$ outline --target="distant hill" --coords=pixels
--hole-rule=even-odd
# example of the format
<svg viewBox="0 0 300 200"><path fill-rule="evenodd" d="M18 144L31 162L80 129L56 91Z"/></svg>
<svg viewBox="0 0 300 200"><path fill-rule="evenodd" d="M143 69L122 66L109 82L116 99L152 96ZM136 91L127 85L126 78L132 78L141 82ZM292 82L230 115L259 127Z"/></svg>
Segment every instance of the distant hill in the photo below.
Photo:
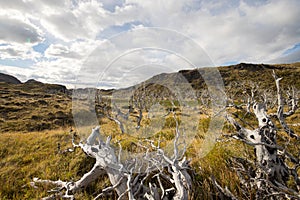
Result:
<svg viewBox="0 0 300 200"><path fill-rule="evenodd" d="M68 90L65 86L56 84L50 84L44 83L34 80L29 80L23 84L17 79L12 76L4 74L0 74L0 97L1 101L0 108L0 132L15 131L38 131L46 129L54 129L63 126L69 126L73 124L72 113L72 92L75 92L77 98L84 103L87 97L94 97L90 94L96 92L96 97L103 96L107 97L117 91L120 92L119 95L128 94L128 90L138 92L146 87L147 93L150 97L152 92L161 96L168 96L171 92L172 88L164 87L165 83L169 86L178 77L184 77L187 83L192 87L195 92L199 95L206 86L206 84L199 72L208 74L211 68L201 68L191 70L184 70L174 73L165 73L156 75L149 79L137 85L128 88L117 90L97 90L93 88L75 89ZM272 70L275 70L277 75L284 78L281 82L282 86L286 88L290 86L294 86L300 91L300 63L268 65L264 64L258 64L240 63L240 64L222 67L217 68L221 75L224 82L225 88L235 81L235 86L229 89L226 93L233 93L242 95L241 90L237 87L243 87L246 81L256 83L261 88L268 88L275 92L275 83L272 74ZM185 95L189 96L189 90L187 90Z"/></svg>
<svg viewBox="0 0 300 200"><path fill-rule="evenodd" d="M22 83L17 79L12 76L4 74L1 74L1 79L3 76L5 81L0 81L0 97L1 101L0 108L0 132L19 131L26 132L35 131L39 131L47 129L54 129L71 125L72 123L71 104L70 91L63 85L43 83L32 79Z"/></svg>
<svg viewBox="0 0 300 200"><path fill-rule="evenodd" d="M300 90L300 63L284 64L273 64L275 65L259 64L241 63L236 65L226 66L217 67L223 80L225 87L229 84L234 81L243 84L243 82L248 81L254 82L258 84L263 88L275 88L274 79L272 76L273 69L279 77L283 77L283 80L281 82L283 86L294 86ZM206 67L208 68L201 68L190 70L180 70L179 72L171 73L165 73L157 75L147 80L140 84L150 85L153 83L160 83L165 84L169 83L174 80L181 75L185 78L187 82L191 85L194 90L200 90L206 87L206 84L201 74L209 73L212 68Z"/></svg>
<svg viewBox="0 0 300 200"><path fill-rule="evenodd" d="M250 81L258 84L263 88L270 87L275 89L274 79L272 75L273 69L279 77L283 77L283 80L280 82L284 85L292 85L300 89L300 63L284 64L278 64L272 65L262 64L240 63L240 64L222 67L217 67L222 77L225 87L233 81L237 82L242 83L246 81ZM209 68L201 68L196 70L185 70L179 71L191 84L193 88L197 89L201 89L204 83L204 81L197 71L202 71L206 72Z"/></svg>
<svg viewBox="0 0 300 200"><path fill-rule="evenodd" d="M25 82L23 83L26 84L44 84L41 82L37 81L33 79L30 79Z"/></svg>
<svg viewBox="0 0 300 200"><path fill-rule="evenodd" d="M16 78L16 77L9 75L8 74L0 73L0 82L15 84L21 84L21 81Z"/></svg>
<svg viewBox="0 0 300 200"><path fill-rule="evenodd" d="M29 91L30 90L31 92L38 91L36 92L42 91L46 93L52 94L61 93L67 93L72 94L68 90L64 85L54 84L43 83L39 81L33 80L35 79L30 79L23 83L15 77L14 76L2 73L0 73L0 83L1 83L7 86L11 84L16 84L16 86L10 86L13 87L17 87L25 91Z"/></svg>
<svg viewBox="0 0 300 200"><path fill-rule="evenodd" d="M173 73L164 73L156 75L149 79L134 86L118 90L118 96L125 96L133 92L136 94L140 93L145 89L145 93L151 96L159 94L159 96L166 97L178 90L177 83L186 83L187 86L180 86L180 93L181 97L191 97L194 95L198 96L208 87L203 77L204 76L208 77L207 74L212 73L219 72L221 76L221 83L224 83L226 93L236 94L234 96L243 96L242 92L247 88L248 89L250 83L254 83L261 89L265 89L275 91L276 88L274 79L272 75L274 69L277 76L283 78L281 82L282 88L286 89L291 86L292 86L300 90L300 63L282 64L260 64L242 63L235 65L215 67L217 68L208 67L178 71ZM214 75L209 78L218 77ZM170 93L174 88L175 90Z"/></svg>
<svg viewBox="0 0 300 200"><path fill-rule="evenodd" d="M43 90L46 93L51 94L66 93L71 94L67 88L63 85L57 84L52 84L44 83L37 81L33 79L30 79L23 84L22 88L25 90L37 91Z"/></svg>

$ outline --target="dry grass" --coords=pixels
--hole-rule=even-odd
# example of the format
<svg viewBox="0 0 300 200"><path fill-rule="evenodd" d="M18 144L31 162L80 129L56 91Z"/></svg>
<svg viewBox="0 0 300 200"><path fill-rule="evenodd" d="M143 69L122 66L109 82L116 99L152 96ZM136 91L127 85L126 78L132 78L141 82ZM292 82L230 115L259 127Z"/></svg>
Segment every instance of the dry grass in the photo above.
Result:
<svg viewBox="0 0 300 200"><path fill-rule="evenodd" d="M29 89L22 85L16 85L10 84L0 83L1 90L0 91L0 95L1 99L0 103L0 133L14 132L19 131L27 132L47 130L52 129L56 129L60 127L64 127L72 124L71 102L71 98L67 95L62 93L54 94L48 94L45 88L38 87L35 89Z"/></svg>
<svg viewBox="0 0 300 200"><path fill-rule="evenodd" d="M48 195L46 191L53 187L40 185L35 189L29 184L35 176L44 179L77 180L92 167L94 161L78 150L74 153L64 155L57 152L57 143L61 144L62 150L71 146L71 136L68 132L72 120L71 107L71 98L64 94L48 94L36 88L22 88L1 83L0 126L0 178L0 199L37 199ZM204 158L201 152L205 140L211 119L205 114L199 114L195 119L200 118L198 127L193 127L194 121L190 119L186 125L198 133L187 149L186 156L190 159L193 170L193 178L194 186L192 199L214 199L217 192L211 183L210 179L213 175L220 184L228 187L240 200L245 198L239 186L238 178L229 160L234 156L253 159L253 149L237 141L218 142ZM106 118L100 118L101 134L114 137L112 141L117 147L117 142L121 143L122 147L128 151L136 152L140 150L136 145L139 141L139 131L121 134L118 125ZM248 79L250 73L250 79L262 84L262 87L269 87L274 89L274 81L270 74L270 70L266 73L256 70L234 68L229 72L228 67L219 68L226 82ZM151 133L148 138L155 140L159 139L163 141L161 146L168 146L174 138L175 120L169 116L163 124L163 128ZM287 70L281 71L277 69L278 76L289 77L282 80L283 86L294 85L300 89L299 78L295 74L299 73L299 63L292 65L287 65ZM75 195L79 199L91 199L105 187L109 185L108 179L104 176L86 189L84 193ZM258 126L254 115L232 109L227 111L236 113L238 117L249 123L239 122L248 128ZM297 133L300 132L300 111L286 120ZM300 150L293 140L288 144L284 143L283 139L286 135L279 129L280 134L279 143L286 146L293 153L297 154ZM91 127L81 127L82 136L87 136ZM232 132L232 126L225 125L223 129L224 134ZM150 125L150 121L145 117L142 122L142 126ZM190 83L198 87L200 83L198 79ZM166 100L163 105L167 107L172 105ZM135 131L134 123L128 128ZM130 115L131 120L135 122L136 118Z"/></svg>
<svg viewBox="0 0 300 200"><path fill-rule="evenodd" d="M74 153L65 155L57 153L57 144L60 143L63 149L71 146L71 136L66 129L62 129L49 131L24 133L21 132L2 134L0 138L0 155L1 159L0 166L0 181L5 184L0 185L0 199L37 199L48 194L45 192L53 187L40 185L37 189L30 186L33 177L38 177L44 179L78 180L81 176L91 168L93 164L93 160L88 158L79 150ZM195 186L192 199L209 199L214 198L217 192L210 182L213 175L222 186L226 186L241 199L244 199L242 191L240 191L238 178L235 172L231 167L230 158L235 156L240 157L249 158L253 157L253 150L247 146L237 141L230 141L217 143L205 157L198 156L202 146L201 140L208 129L210 118L202 118L198 127L198 134L194 141L189 147L186 154L191 161L191 165L194 172L193 181ZM114 138L113 142L121 141L123 148L133 152L138 150L134 146L138 141L130 135L126 134L120 135L117 126L113 124L110 120L102 119L105 123L101 126L106 135L114 134ZM100 177L98 181L89 187L84 193L76 195L78 199L90 199L100 192L102 188L108 186L109 183L106 177ZM160 131L160 137L169 140L173 140L171 128ZM225 125L224 132L231 132L231 126ZM292 144L288 147L298 152L300 149L295 149ZM294 118L288 120L288 123L295 122ZM295 116L298 120L299 111ZM295 127L297 131L299 131L299 127Z"/></svg>
<svg viewBox="0 0 300 200"><path fill-rule="evenodd" d="M2 183L0 186L0 199L38 199L47 195L47 191L53 188L50 186L41 185L37 188L33 188L30 183L34 177L38 177L44 179L58 180L59 179L67 181L72 180L77 180L92 167L94 161L86 156L84 153L79 150L74 153L66 154L59 154L57 150L57 144L60 143L62 148L71 147L70 141L71 137L69 133L62 129L50 131L25 133L14 133L2 134L0 138L0 155L1 159L0 164L0 182ZM85 193L79 195L80 199L88 199L92 198L92 191L97 191L108 185L106 177L100 177L96 183L88 187Z"/></svg>

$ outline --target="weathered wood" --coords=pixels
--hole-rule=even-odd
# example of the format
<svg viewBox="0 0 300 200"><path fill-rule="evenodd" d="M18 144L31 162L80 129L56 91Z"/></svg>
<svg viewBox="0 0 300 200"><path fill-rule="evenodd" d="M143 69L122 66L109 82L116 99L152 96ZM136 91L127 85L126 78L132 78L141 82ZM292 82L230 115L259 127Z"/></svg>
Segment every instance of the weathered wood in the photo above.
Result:
<svg viewBox="0 0 300 200"><path fill-rule="evenodd" d="M178 127L175 132L174 148L174 155L170 158L166 156L163 150L159 146L155 146L153 141L150 141L152 147L156 150L157 154L151 154L152 156L146 152L144 161L147 166L146 171L142 172L141 167L137 165L134 160L129 160L127 166L120 162L120 158L116 156L114 148L110 144L110 137L108 137L106 142L104 142L100 139L99 126L94 128L86 141L76 144L72 141L74 148L81 148L85 154L95 159L96 161L92 169L75 182L71 182L44 180L34 178L33 182L38 183L53 184L58 186L59 190L52 191L59 197L73 199L75 193L83 189L100 176L107 173L112 186L103 189L101 194L97 195L95 199L97 199L105 195L107 191L115 190L119 197L118 199L130 199L130 200L142 198L153 199L165 199L170 188L166 188L162 183L161 178L174 185L175 194L172 199L181 200L188 199L189 193L191 189L192 181L190 176L187 170L189 170L188 161L179 154L177 143L180 136ZM157 176L160 184L158 188L152 181ZM145 185L148 178L149 185ZM45 199L50 199L54 196L50 196ZM120 156L122 149L120 148L119 156ZM165 168L170 169L166 172Z"/></svg>
<svg viewBox="0 0 300 200"><path fill-rule="evenodd" d="M291 115L294 114L297 108L296 97L293 97L292 100L292 108L289 112L285 113L284 112L284 101L280 87L280 80L282 80L282 78L278 78L273 70L273 76L275 80L276 83L278 102L277 117L281 125L287 134L288 134L292 137L297 139L300 140L300 137L294 133L294 131L286 124L285 119L286 117Z"/></svg>
<svg viewBox="0 0 300 200"><path fill-rule="evenodd" d="M238 166L238 170L242 185L249 189L249 187L254 187L256 191L256 199L264 198L273 199L282 196L289 198L296 199L300 198L299 188L300 190L300 180L297 171L299 165L300 167L299 155L295 156L288 152L285 147L282 147L277 144L277 129L271 119L266 110L266 104L267 102L264 97L264 103L248 102L248 104L253 104L253 110L258 122L258 128L253 130L247 129L240 125L235 119L230 116L227 116L227 120L234 126L238 133L229 136L254 147L255 159L255 165L245 161L244 159L235 159L234 163ZM297 100L293 94L291 98L291 110L284 114L284 104L285 104L279 82L283 78L278 78L274 72L273 73L277 90L277 95L278 107L276 116L281 126L290 137L299 139L299 137L293 130L289 128L285 121L285 117L292 115L297 110ZM293 177L298 190L296 191L293 189L288 187L288 181L290 181L290 177ZM216 186L221 193L229 195L226 190L222 188L215 182ZM290 168L286 161L292 162L295 168ZM246 175L247 178L242 178L242 174ZM249 168L252 164L253 167Z"/></svg>

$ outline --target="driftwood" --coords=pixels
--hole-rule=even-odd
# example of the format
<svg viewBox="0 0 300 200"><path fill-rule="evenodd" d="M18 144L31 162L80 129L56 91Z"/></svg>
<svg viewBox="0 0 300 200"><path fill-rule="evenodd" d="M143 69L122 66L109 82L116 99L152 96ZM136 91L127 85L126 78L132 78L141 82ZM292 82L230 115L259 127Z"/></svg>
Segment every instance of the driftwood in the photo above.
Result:
<svg viewBox="0 0 300 200"><path fill-rule="evenodd" d="M77 144L72 140L73 148L79 148L87 155L97 160L92 169L76 181L42 180L34 177L34 183L51 184L58 186L55 190L49 191L55 193L43 199L54 199L58 196L62 198L75 199L76 193L82 190L101 175L108 174L111 186L104 188L100 194L94 197L98 199L107 196L109 192L115 191L119 199L146 199L150 200L167 199L183 200L188 199L192 188L192 182L190 173L189 163L184 156L185 150L179 150L179 139L184 133L179 130L176 116L173 111L176 126L173 152L171 157L160 147L160 141L147 141L136 145L145 150L138 158L130 159L125 162L121 160L122 149L121 145L119 152L115 150L109 136L104 143L100 138L99 127L94 128L87 139ZM285 118L296 113L298 101L294 88L289 93L289 102L284 100L280 86L280 79L273 73L277 90L277 112L273 114L267 114L267 106L271 101L272 107L275 101L271 100L271 92L265 92L262 96L262 102L257 102L255 98L258 92L258 85L252 85L250 92L246 93L246 97L241 105L236 105L233 100L227 98L227 106L237 109L246 109L247 114L251 112L251 108L258 122L258 127L250 129L244 127L234 118L230 115L225 116L229 123L233 125L237 132L228 136L253 147L255 157L254 161L241 158L232 158L232 167L236 170L241 182L240 186L245 195L250 191L255 191L255 199L300 199L300 179L299 175L300 161L300 154L294 155L288 151L286 146L281 146L278 140L278 129L273 121L275 116L282 128L287 134L287 144L292 141L299 141L299 136L286 123ZM116 113L105 112L106 117L118 124L122 133L126 132L121 120L129 117L130 110L125 114L114 105ZM131 106L138 111L136 128L140 128L142 117L142 111L148 108L141 104L144 100L144 93L136 94ZM222 188L214 177L210 179L220 194L220 198L239 199L227 188ZM204 91L199 97L203 105L209 104L208 93ZM290 110L284 113L284 107L288 103ZM74 149L66 149L63 153L74 152ZM293 189L288 185L293 182Z"/></svg>
<svg viewBox="0 0 300 200"><path fill-rule="evenodd" d="M295 199L300 199L300 178L297 172L300 166L299 155L293 155L287 151L286 147L280 146L277 141L278 128L276 128L271 118L267 113L265 102L260 103L252 102L253 111L258 121L258 128L251 130L240 125L234 118L227 114L227 119L236 129L237 133L230 135L229 137L239 140L246 144L254 147L255 159L255 163L242 158L235 158L233 161L236 170L241 180L241 185L244 189L245 193L251 188L256 191L256 199L278 199L282 198ZM289 137L299 140L299 136L289 127L285 121L286 117L294 114L297 108L297 98L293 95L291 101L291 110L285 113L284 112L284 102L279 82L283 78L278 78L273 71L277 90L278 108L277 113L272 115L277 117L280 124ZM224 195L232 199L233 199L232 194L225 189L220 187L213 178L213 182L220 192ZM294 182L295 188L289 187L289 181Z"/></svg>
<svg viewBox="0 0 300 200"><path fill-rule="evenodd" d="M174 153L172 157L167 156L162 148L158 145L154 145L154 141L148 141L148 146L140 144L145 150L142 160L134 159L121 162L120 156L122 152L122 148L117 156L115 149L111 145L111 137L107 138L106 143L99 138L99 126L93 129L91 133L85 142L81 142L76 145L73 139L73 147L82 149L85 154L95 159L96 161L92 169L75 182L63 181L42 180L37 178L33 179L34 183L53 184L59 188L49 191L55 193L43 199L55 199L56 196L63 198L74 199L74 195L82 190L101 175L107 174L110 180L111 186L102 190L102 193L96 196L95 199L106 196L107 192L114 190L120 198L117 199L168 199L172 198L178 200L188 199L189 194L191 190L192 184L191 178L189 174L189 163L183 155L185 151L179 151L178 146L179 138L181 135L177 122L177 127L175 131L174 149ZM74 152L69 149L68 152Z"/></svg>

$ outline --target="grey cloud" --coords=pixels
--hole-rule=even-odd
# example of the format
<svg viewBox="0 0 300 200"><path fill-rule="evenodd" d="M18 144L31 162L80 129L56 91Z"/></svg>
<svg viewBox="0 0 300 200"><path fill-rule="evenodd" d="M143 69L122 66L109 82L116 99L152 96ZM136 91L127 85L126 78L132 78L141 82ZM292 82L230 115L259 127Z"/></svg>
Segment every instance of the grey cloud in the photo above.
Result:
<svg viewBox="0 0 300 200"><path fill-rule="evenodd" d="M30 46L22 45L8 45L6 46L0 46L0 58L3 59L32 59L40 56L40 54L36 52L34 52Z"/></svg>
<svg viewBox="0 0 300 200"><path fill-rule="evenodd" d="M270 61L267 62L270 63L287 63L300 62L300 49L298 49L298 50L287 55L279 57L279 58L274 59Z"/></svg>
<svg viewBox="0 0 300 200"><path fill-rule="evenodd" d="M1 54L0 54L0 58L4 58L7 56L3 57L1 55L5 55L5 54L9 56L10 57L17 57L22 56L23 52L17 51L16 49L10 48L6 48L8 49L0 49Z"/></svg>
<svg viewBox="0 0 300 200"><path fill-rule="evenodd" d="M78 1L66 0L36 0L32 1L16 0L8 0L10 1L4 0L0 0L0 5L1 9L18 11L22 13L31 14L32 16L36 16L40 17L48 11L54 10L57 12L59 12L65 8L71 9L75 6L77 5L74 3Z"/></svg>
<svg viewBox="0 0 300 200"><path fill-rule="evenodd" d="M30 3L25 3L24 1L20 0L8 0L10 1L4 0L0 0L0 4L1 8L6 9L17 9L15 10L25 11L33 8L32 4Z"/></svg>
<svg viewBox="0 0 300 200"><path fill-rule="evenodd" d="M83 56L81 56L77 53L73 51L69 51L71 50L66 46L60 45L61 44L58 44L54 45L50 45L50 47L46 50L45 55L48 57L56 57L73 58L79 59Z"/></svg>
<svg viewBox="0 0 300 200"><path fill-rule="evenodd" d="M166 49L175 48L177 53L183 55L190 61L196 60L196 66L213 66L206 58L208 53L216 65L230 61L243 62L266 62L270 60L277 62L292 62L298 60L299 52L295 52L289 55L278 58L286 49L300 42L300 25L297 20L300 18L299 1L295 0L282 1L234 0L219 1L199 0L178 0L175 4L172 0L167 1L157 0L150 1L128 0L124 2L120 0L112 1L108 0L98 1L71 1L56 0L30 1L12 0L8 1L0 0L0 7L5 11L10 9L24 13L26 17L40 21L36 24L46 31L46 35L56 38L51 43L62 45L52 45L45 52L45 56L54 57L60 62L38 63L34 70L40 71L47 66L50 72L57 68L55 75L47 74L48 81L56 82L70 78L67 74L70 70L62 70L58 68L67 68L74 62L79 62L94 48L93 44L99 42L94 39L103 29L134 21L138 21L145 26L161 27L181 32L190 37L203 47L202 56L189 44L171 37L158 33L145 33L132 37L123 37L111 44L101 44L100 54L95 53L96 62L86 63L87 67L81 75L84 76L95 75L103 71L108 64L107 60L111 61L130 48L147 47L157 47L162 46ZM150 56L131 54L133 58L129 55L111 69L105 72L104 80L106 85L122 86L122 82L138 81L138 77L145 79L153 73L160 73L149 66L149 71L136 71L130 70L132 66L147 66L147 64L167 64L173 69L186 68L185 62L170 55L165 57L154 54ZM42 40L37 27L26 20L7 19L1 16L0 21L0 40L5 40L5 43L17 42L23 44L32 37L31 41L36 43ZM1 48L1 56L7 55L12 57L25 55L26 51L20 52L18 48L13 47ZM94 81L89 78L82 82ZM70 62L62 61L68 58ZM152 61L156 59L161 61ZM13 11L10 15L14 15Z"/></svg>
<svg viewBox="0 0 300 200"><path fill-rule="evenodd" d="M0 19L0 41L15 43L22 43L20 44L27 43L37 43L42 41L42 36L39 30L33 25L20 20L14 19L8 19L7 17L1 16Z"/></svg>

